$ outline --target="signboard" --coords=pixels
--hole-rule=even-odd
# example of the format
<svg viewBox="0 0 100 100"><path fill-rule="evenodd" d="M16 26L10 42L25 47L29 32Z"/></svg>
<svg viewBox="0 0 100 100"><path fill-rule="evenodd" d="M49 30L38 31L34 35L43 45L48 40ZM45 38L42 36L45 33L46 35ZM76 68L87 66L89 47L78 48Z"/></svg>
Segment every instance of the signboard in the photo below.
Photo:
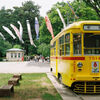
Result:
<svg viewBox="0 0 100 100"><path fill-rule="evenodd" d="M100 31L100 25L84 25L83 28L84 30L89 31Z"/></svg>
<svg viewBox="0 0 100 100"><path fill-rule="evenodd" d="M92 62L92 73L98 73L99 71L99 62L95 61L96 62Z"/></svg>

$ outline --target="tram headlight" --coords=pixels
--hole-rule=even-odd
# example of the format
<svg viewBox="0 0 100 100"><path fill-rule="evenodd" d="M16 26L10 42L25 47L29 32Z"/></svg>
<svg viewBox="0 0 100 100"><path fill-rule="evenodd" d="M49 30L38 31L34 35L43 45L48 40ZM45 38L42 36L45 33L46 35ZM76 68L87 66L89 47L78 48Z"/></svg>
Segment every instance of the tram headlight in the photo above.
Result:
<svg viewBox="0 0 100 100"><path fill-rule="evenodd" d="M84 65L80 62L78 62L77 66L80 68Z"/></svg>

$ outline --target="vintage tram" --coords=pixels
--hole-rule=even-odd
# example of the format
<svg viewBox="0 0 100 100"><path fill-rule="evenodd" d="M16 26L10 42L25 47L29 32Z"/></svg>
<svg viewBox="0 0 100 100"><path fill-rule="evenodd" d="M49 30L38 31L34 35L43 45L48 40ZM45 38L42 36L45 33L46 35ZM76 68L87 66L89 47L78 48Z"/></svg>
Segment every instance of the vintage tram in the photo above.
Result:
<svg viewBox="0 0 100 100"><path fill-rule="evenodd" d="M77 93L100 93L100 21L78 21L80 22L75 22L71 24L64 29L53 39L51 41L50 46L51 44L50 55L50 67L53 74L55 76L64 84L71 88Z"/></svg>

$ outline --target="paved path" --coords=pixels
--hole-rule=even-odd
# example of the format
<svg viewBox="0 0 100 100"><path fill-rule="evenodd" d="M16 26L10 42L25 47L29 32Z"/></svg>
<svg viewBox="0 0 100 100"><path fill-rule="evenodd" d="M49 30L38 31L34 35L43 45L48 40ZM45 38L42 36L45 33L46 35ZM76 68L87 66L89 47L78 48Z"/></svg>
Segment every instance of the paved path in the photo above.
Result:
<svg viewBox="0 0 100 100"><path fill-rule="evenodd" d="M40 62L26 61L28 62L0 62L0 73L45 73L49 72L50 67L49 69L49 63L47 62L42 62L44 63Z"/></svg>

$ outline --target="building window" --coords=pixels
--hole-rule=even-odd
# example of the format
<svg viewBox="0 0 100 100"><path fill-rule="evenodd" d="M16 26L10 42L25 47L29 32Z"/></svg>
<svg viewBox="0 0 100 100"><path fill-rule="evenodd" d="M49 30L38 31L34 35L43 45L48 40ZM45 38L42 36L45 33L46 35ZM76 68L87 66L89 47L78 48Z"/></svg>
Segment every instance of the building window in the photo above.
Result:
<svg viewBox="0 0 100 100"><path fill-rule="evenodd" d="M20 53L18 53L18 58L20 58Z"/></svg>
<svg viewBox="0 0 100 100"><path fill-rule="evenodd" d="M17 55L15 52L15 57L16 59Z"/></svg>
<svg viewBox="0 0 100 100"><path fill-rule="evenodd" d="M13 58L13 53L11 53L11 58Z"/></svg>
<svg viewBox="0 0 100 100"><path fill-rule="evenodd" d="M22 53L22 58L24 55L24 53Z"/></svg>

